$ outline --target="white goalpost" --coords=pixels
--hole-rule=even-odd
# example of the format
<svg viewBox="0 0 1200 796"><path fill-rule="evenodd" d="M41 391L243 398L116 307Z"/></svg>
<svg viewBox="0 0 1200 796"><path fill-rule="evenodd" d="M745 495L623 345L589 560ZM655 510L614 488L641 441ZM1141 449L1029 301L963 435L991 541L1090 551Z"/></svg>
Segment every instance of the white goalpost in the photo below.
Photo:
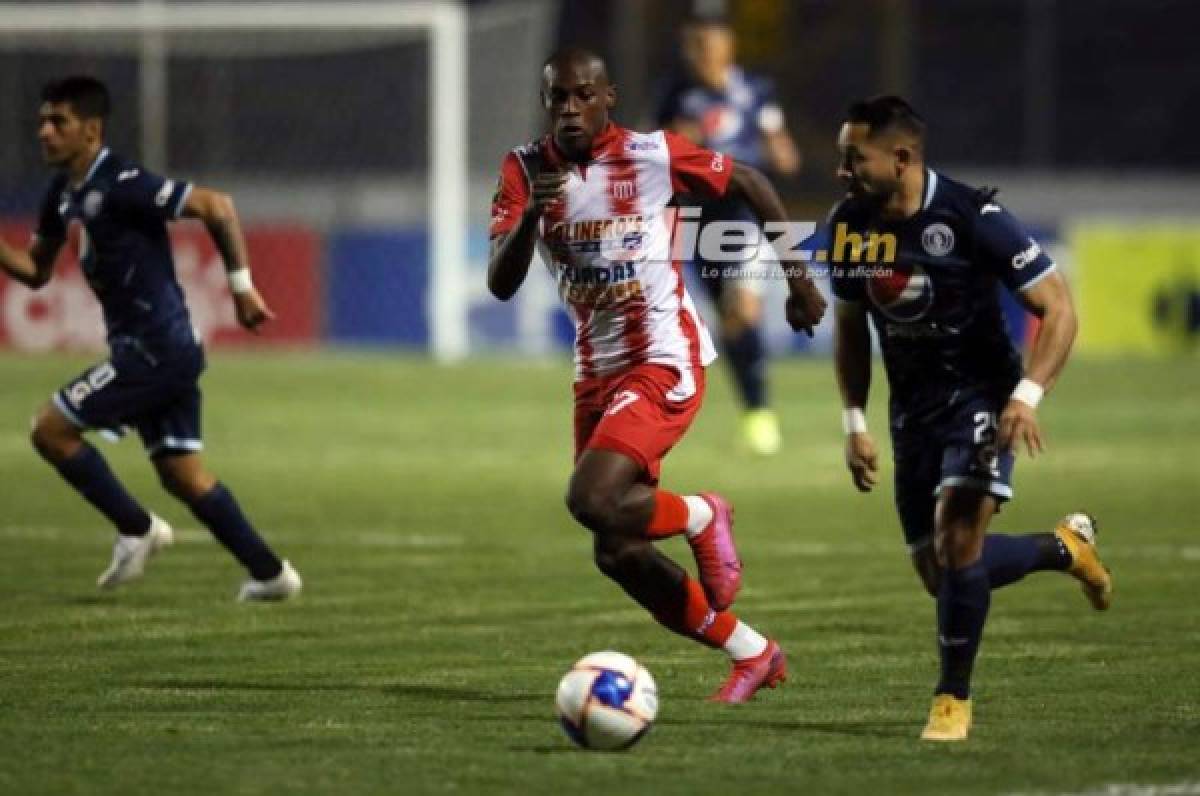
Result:
<svg viewBox="0 0 1200 796"><path fill-rule="evenodd" d="M438 361L456 362L468 353L469 273L467 255L468 205L468 28L466 11L458 2L216 3L171 3L144 0L139 4L0 3L0 50L27 49L33 39L66 35L79 39L117 34L138 36L137 58L142 99L141 112L142 160L161 165L166 161L167 111L166 36L191 33L256 32L279 34L329 32L427 35L430 51L428 133L430 152L428 179L428 223L430 259L427 297L430 349Z"/></svg>

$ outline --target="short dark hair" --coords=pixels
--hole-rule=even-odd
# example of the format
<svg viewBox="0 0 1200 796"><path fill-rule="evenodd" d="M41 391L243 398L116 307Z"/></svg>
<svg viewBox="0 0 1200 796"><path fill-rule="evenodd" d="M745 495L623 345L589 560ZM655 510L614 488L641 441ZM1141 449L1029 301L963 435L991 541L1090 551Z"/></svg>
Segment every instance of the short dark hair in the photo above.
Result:
<svg viewBox="0 0 1200 796"><path fill-rule="evenodd" d="M847 119L850 123L867 125L872 136L885 131L898 130L913 136L919 143L924 141L926 129L925 119L904 99L894 95L880 95L852 103L848 110Z"/></svg>
<svg viewBox="0 0 1200 796"><path fill-rule="evenodd" d="M543 63L543 74L546 68L551 67L558 69L568 64L586 64L594 66L607 80L608 76L605 59L590 49L574 45L567 45L558 49L545 59Z"/></svg>
<svg viewBox="0 0 1200 796"><path fill-rule="evenodd" d="M89 76L73 75L44 84L41 93L42 102L69 104L77 116L83 119L99 118L106 121L111 111L111 101L109 91L102 81Z"/></svg>

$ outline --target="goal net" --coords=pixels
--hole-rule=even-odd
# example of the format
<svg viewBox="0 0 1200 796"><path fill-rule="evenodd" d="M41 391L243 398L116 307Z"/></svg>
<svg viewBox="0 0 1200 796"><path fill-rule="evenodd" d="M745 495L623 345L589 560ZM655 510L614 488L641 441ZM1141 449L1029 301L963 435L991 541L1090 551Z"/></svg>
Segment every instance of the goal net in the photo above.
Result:
<svg viewBox="0 0 1200 796"><path fill-rule="evenodd" d="M490 347L544 350L553 345L552 295L537 286L510 306L485 299L487 211L504 151L536 135L540 125L536 94L538 70L551 41L554 6L534 0L511 0L472 7L452 2L282 2L0 3L0 87L10 111L0 117L0 233L15 244L27 233L46 178L35 139L39 87L48 80L74 73L92 74L107 82L115 99L108 144L152 170L231 192L244 219L256 281L280 318L261 340L236 331L218 258L198 224L178 224L172 230L178 268L198 327L213 344L259 343L399 346L423 349L448 362ZM77 269L69 261L49 287L37 294L0 279L0 345L25 350L101 347L99 314Z"/></svg>

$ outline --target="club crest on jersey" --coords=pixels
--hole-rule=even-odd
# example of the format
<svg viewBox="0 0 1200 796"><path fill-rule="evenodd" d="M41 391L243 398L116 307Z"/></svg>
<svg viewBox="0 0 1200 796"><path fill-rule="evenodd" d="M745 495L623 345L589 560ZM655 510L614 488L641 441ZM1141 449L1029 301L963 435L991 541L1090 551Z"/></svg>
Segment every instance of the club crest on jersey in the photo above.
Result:
<svg viewBox="0 0 1200 796"><path fill-rule="evenodd" d="M1013 269L1018 270L1022 269L1037 259L1042 253L1042 249L1036 241L1031 238L1029 247L1013 256L1011 262Z"/></svg>
<svg viewBox="0 0 1200 796"><path fill-rule="evenodd" d="M88 193L83 200L81 207L83 215L87 219L94 219L99 213L103 205L104 197L100 191L94 190Z"/></svg>
<svg viewBox="0 0 1200 796"><path fill-rule="evenodd" d="M633 180L615 180L610 185L610 193L614 199L623 200L628 200L633 198L636 192L636 187Z"/></svg>
<svg viewBox="0 0 1200 796"><path fill-rule="evenodd" d="M899 322L913 322L921 319L932 307L934 295L933 283L925 269L916 264L908 265L898 264L867 281L867 293L870 299L887 318Z"/></svg>
<svg viewBox="0 0 1200 796"><path fill-rule="evenodd" d="M924 249L931 256L940 257L949 253L954 248L955 236L953 231L947 224L938 222L927 226L922 233L921 241Z"/></svg>

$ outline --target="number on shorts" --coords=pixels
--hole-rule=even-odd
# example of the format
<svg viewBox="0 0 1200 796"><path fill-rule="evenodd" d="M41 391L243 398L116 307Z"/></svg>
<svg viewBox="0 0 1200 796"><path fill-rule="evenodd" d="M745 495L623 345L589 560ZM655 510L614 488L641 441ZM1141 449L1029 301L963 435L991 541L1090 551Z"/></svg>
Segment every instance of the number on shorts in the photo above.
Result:
<svg viewBox="0 0 1200 796"><path fill-rule="evenodd" d="M92 394L102 389L113 381L117 375L115 369L111 364L106 362L99 365L89 371L85 378L78 380L69 387L66 392L70 403L77 408Z"/></svg>
<svg viewBox="0 0 1200 796"><path fill-rule="evenodd" d="M114 380L117 374L114 367L109 363L105 362L92 369L87 376L87 380L93 391L102 389Z"/></svg>
<svg viewBox="0 0 1200 796"><path fill-rule="evenodd" d="M607 416L611 416L616 414L626 408L639 399L639 394L630 390L625 390L618 394L605 414Z"/></svg>
<svg viewBox="0 0 1200 796"><path fill-rule="evenodd" d="M995 438L997 427L996 416L994 412L975 412L974 419L975 426L974 433L974 440L976 444L985 444L993 442Z"/></svg>

